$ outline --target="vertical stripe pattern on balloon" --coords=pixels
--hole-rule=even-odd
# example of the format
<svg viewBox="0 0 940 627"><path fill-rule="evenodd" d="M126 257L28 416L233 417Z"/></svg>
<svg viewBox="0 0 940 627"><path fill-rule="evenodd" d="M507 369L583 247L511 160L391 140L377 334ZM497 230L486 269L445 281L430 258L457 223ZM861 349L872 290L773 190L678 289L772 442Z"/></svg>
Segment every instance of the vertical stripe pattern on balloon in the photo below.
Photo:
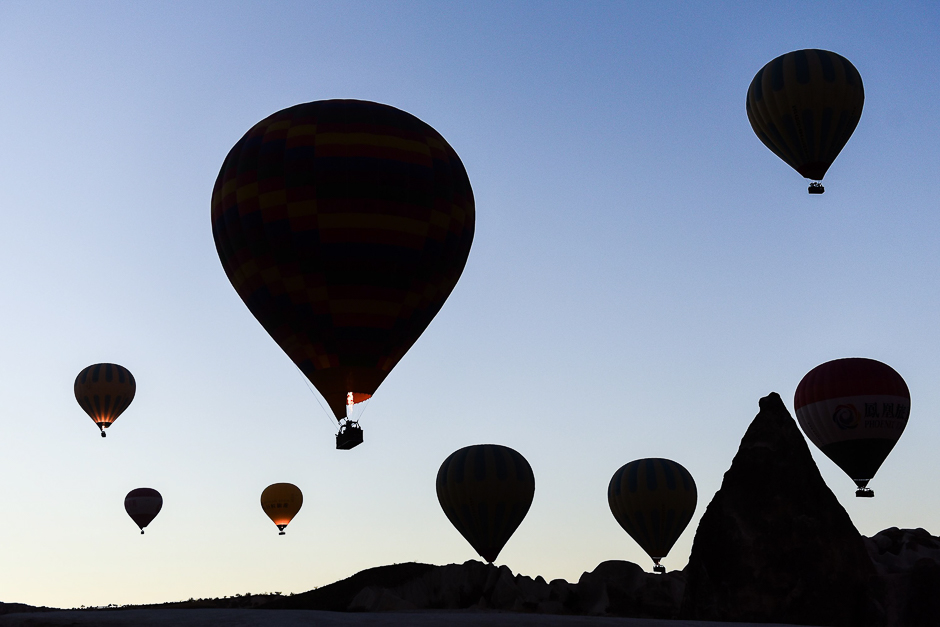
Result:
<svg viewBox="0 0 940 627"><path fill-rule="evenodd" d="M747 91L746 112L752 128L762 142L781 159L808 179L821 180L850 138L860 119L864 102L864 89L860 73L847 59L831 51L808 49L790 52L770 61L756 74Z"/></svg>
<svg viewBox="0 0 940 627"><path fill-rule="evenodd" d="M624 530L655 560L665 557L686 527L694 513L697 500L696 486L690 473L681 465L671 460L659 458L649 458L632 461L621 467L612 477L608 487L608 501L612 514Z"/></svg>
<svg viewBox="0 0 940 627"><path fill-rule="evenodd" d="M465 447L451 454L442 464L437 475L436 488L439 501L444 513L458 531L484 559L492 563L527 514L534 496L535 482L531 467L521 454L505 446L486 444Z"/></svg>
<svg viewBox="0 0 940 627"><path fill-rule="evenodd" d="M127 408L133 400L136 393L136 382L130 371L120 365L109 363L99 363L87 367L80 372L75 380L74 391L77 402L96 424L103 428L109 427Z"/></svg>

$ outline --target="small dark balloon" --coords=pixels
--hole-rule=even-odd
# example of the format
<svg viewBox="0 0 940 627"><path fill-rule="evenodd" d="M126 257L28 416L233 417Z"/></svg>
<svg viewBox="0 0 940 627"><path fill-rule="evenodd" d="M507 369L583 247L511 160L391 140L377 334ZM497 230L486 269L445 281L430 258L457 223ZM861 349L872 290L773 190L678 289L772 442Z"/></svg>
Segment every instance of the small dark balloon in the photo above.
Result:
<svg viewBox="0 0 940 627"><path fill-rule="evenodd" d="M156 490L149 488L138 488L131 491L126 495L124 503L125 509L128 514L141 530L142 535L144 527L147 527L162 509L163 501L161 494Z"/></svg>

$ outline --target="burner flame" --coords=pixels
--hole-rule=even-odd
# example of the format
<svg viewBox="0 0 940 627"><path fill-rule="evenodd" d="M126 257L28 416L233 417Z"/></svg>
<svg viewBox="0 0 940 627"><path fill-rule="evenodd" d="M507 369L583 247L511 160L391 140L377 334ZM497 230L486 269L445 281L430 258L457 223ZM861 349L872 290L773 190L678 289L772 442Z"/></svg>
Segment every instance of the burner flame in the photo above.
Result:
<svg viewBox="0 0 940 627"><path fill-rule="evenodd" d="M351 392L347 393L346 405L351 406L365 401L371 398L371 394L363 393Z"/></svg>

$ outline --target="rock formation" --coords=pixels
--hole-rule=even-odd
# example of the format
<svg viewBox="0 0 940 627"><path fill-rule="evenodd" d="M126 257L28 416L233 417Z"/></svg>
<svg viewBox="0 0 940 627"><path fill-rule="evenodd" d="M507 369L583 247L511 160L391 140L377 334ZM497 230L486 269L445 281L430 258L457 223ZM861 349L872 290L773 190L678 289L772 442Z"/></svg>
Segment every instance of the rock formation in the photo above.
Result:
<svg viewBox="0 0 940 627"><path fill-rule="evenodd" d="M520 575L516 576L505 566L498 567L475 561L469 561L461 565L453 564L434 568L423 575L393 587L371 586L363 589L351 602L348 609L352 611L380 611L386 609L463 609L470 608L547 613L572 613L577 611L573 586L560 579L547 584L540 576L534 579Z"/></svg>
<svg viewBox="0 0 940 627"><path fill-rule="evenodd" d="M889 528L870 538L865 538L865 544L885 589L885 603L888 626L916 627L940 624L940 538L932 536L923 529L907 529Z"/></svg>
<svg viewBox="0 0 940 627"><path fill-rule="evenodd" d="M721 486L704 513L695 536L689 563L684 572L688 578L680 616L696 620L787 623L821 625L882 625L885 619L876 572L859 532L820 475L803 436L778 395L774 392L760 400L760 412L749 426Z"/></svg>
<svg viewBox="0 0 940 627"><path fill-rule="evenodd" d="M575 590L578 600L578 606L580 614L666 619L677 619L685 585L685 576L680 570L661 575L647 573L638 565L624 561L607 561L602 563L593 571L582 574Z"/></svg>
<svg viewBox="0 0 940 627"><path fill-rule="evenodd" d="M264 609L306 609L365 612L427 609L481 609L550 614L581 614L672 619L677 616L684 586L684 576L679 570L663 575L648 574L635 564L623 561L605 561L593 571L584 573L576 585L560 579L547 582L541 577L532 578L513 574L507 566L498 567L472 560L464 563L439 566L412 563L381 567L363 571L348 579L298 595L274 598L253 607Z"/></svg>
<svg viewBox="0 0 940 627"><path fill-rule="evenodd" d="M369 569L339 582L301 594L274 599L260 607L264 609L311 609L341 611L379 611L421 609L465 609L470 608L549 613L579 613L574 586L558 579L547 584L541 577L514 576L507 566L498 567L476 561L469 561L463 564L452 564L444 566L410 563Z"/></svg>
<svg viewBox="0 0 940 627"><path fill-rule="evenodd" d="M366 587L393 587L417 578L438 567L428 564L410 562L371 568L360 572L346 579L302 593L289 596L270 597L263 603L257 606L261 609L304 609L334 611L346 611L354 598Z"/></svg>

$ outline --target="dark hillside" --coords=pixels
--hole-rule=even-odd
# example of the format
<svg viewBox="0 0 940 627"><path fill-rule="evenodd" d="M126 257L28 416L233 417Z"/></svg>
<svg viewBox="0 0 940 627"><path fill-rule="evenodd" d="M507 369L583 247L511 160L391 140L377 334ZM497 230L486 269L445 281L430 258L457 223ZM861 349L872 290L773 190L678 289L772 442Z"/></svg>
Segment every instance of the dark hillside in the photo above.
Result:
<svg viewBox="0 0 940 627"><path fill-rule="evenodd" d="M430 564L416 563L403 563L372 568L360 572L346 579L306 592L290 596L270 597L268 601L255 607L262 609L298 609L336 611L346 611L354 597L366 587L391 588L421 577L436 567Z"/></svg>

